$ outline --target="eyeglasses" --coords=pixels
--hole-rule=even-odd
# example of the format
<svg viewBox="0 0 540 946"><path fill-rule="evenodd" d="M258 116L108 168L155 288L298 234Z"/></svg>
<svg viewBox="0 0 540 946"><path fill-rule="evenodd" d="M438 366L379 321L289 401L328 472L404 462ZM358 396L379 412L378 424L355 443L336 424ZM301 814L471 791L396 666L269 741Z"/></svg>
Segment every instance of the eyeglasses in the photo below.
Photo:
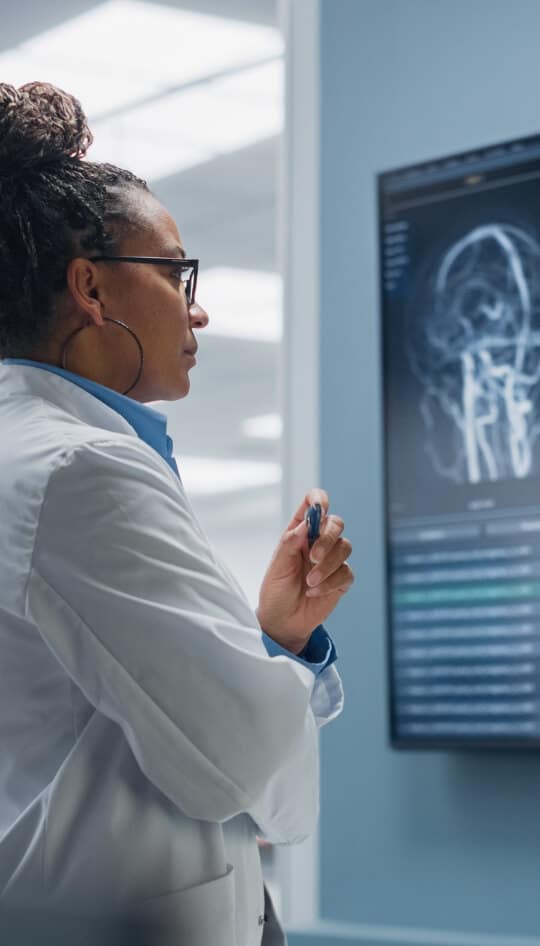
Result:
<svg viewBox="0 0 540 946"><path fill-rule="evenodd" d="M195 295L199 260L178 258L134 256L95 256L88 259L93 262L98 261L111 261L115 262L122 261L153 264L164 264L173 267L181 272L181 279L184 286L187 304L192 305L195 300Z"/></svg>

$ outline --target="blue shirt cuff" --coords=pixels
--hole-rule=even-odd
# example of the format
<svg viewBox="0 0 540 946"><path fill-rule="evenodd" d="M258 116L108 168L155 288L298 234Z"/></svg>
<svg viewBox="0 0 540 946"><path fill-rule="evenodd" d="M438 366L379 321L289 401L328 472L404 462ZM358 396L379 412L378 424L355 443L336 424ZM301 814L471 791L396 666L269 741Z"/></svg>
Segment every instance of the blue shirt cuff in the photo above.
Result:
<svg viewBox="0 0 540 946"><path fill-rule="evenodd" d="M335 661L338 655L334 644L322 625L319 625L312 633L308 642L302 651L297 655L283 648L262 631L262 639L269 656L286 656L302 664L318 675Z"/></svg>

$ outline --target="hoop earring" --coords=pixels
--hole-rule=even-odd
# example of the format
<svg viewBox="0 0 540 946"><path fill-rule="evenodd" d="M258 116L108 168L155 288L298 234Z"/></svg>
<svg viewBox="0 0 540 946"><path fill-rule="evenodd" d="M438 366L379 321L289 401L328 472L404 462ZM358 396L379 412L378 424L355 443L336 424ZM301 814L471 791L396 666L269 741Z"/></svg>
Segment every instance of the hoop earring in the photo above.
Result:
<svg viewBox="0 0 540 946"><path fill-rule="evenodd" d="M143 349L139 339L133 330L123 322L119 320L103 317L104 321L108 321L120 325L130 333L138 345L140 357L140 363L138 372L135 380L127 390L121 393L125 395L133 389L138 382L143 370L144 358ZM66 357L65 350L67 345L72 338L86 327L90 327L93 323L87 323L70 334L63 344L61 355L62 359L62 368L66 369Z"/></svg>

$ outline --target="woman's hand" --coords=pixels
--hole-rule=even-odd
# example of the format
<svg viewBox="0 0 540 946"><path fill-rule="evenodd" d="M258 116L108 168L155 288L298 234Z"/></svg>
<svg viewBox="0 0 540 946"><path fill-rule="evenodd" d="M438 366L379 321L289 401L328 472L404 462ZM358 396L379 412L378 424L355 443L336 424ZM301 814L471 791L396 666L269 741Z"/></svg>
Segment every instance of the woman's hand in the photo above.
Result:
<svg viewBox="0 0 540 946"><path fill-rule="evenodd" d="M354 580L353 572L346 562L352 551L352 544L342 536L344 521L338 516L328 514L329 503L327 493L315 487L307 494L282 535L261 586L257 614L262 630L278 644L294 653L298 653L304 648L313 630L327 618ZM321 503L322 511L319 537L310 550L308 544L308 531L304 516L309 506L316 503Z"/></svg>

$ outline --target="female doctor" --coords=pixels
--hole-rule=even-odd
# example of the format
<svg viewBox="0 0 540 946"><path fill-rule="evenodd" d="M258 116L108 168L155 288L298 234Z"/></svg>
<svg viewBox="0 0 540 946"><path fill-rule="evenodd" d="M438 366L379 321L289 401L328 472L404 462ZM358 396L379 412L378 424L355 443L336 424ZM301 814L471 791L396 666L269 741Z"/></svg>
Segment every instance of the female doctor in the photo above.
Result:
<svg viewBox="0 0 540 946"><path fill-rule="evenodd" d="M296 844L314 831L318 815L318 728L337 716L344 702L334 647L322 625L353 581L342 518L330 514L327 493L315 487L305 496L285 529L263 580L256 613L204 535L184 491L163 416L145 402L185 398L197 348L196 331L208 325L208 316L195 297L197 261L187 259L175 222L141 179L115 166L82 160L93 139L78 100L51 85L35 82L17 89L0 83L0 522L0 895L8 901L37 901L101 911L118 910L158 918L170 925L177 943L192 946L256 946L286 942L262 879L256 835L276 844ZM316 501L324 508L319 540L309 550L304 513Z"/></svg>

